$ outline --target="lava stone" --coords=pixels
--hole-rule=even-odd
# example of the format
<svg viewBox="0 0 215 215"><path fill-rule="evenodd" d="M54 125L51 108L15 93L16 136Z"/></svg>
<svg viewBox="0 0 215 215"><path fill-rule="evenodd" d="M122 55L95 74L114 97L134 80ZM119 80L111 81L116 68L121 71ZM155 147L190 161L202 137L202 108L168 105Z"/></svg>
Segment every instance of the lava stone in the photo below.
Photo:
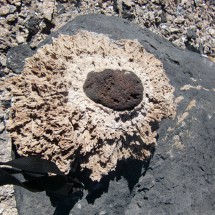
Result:
<svg viewBox="0 0 215 215"><path fill-rule="evenodd" d="M143 95L143 86L141 81L136 74L132 72L124 70L113 70L107 69L101 72L92 72L88 73L88 75L86 79L83 87L84 91L88 98L89 98L95 102L112 109L118 111L132 110L136 106L142 101Z"/></svg>
<svg viewBox="0 0 215 215"><path fill-rule="evenodd" d="M188 29L187 32L187 39L189 40L194 39L195 40L197 36L196 33L197 32L193 29Z"/></svg>

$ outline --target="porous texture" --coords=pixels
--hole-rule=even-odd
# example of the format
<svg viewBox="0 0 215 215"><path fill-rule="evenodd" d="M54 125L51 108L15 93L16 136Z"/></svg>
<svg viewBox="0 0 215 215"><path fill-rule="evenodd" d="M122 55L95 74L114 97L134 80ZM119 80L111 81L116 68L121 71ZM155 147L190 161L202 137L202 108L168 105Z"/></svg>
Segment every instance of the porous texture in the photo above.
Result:
<svg viewBox="0 0 215 215"><path fill-rule="evenodd" d="M39 49L35 55L27 60L24 70L21 75L11 78L7 87L13 97L10 118L7 122L7 128L19 154L24 156L37 155L55 162L62 171L68 173L72 163L77 155L82 169L86 168L92 171L90 176L92 180L100 180L102 176L115 169L118 160L130 158L144 160L150 156L150 148L156 144L157 131L155 126L162 118L175 116L175 108L173 97L174 88L170 85L161 62L143 48L137 41L129 40L112 41L107 36L81 31L74 36L62 35L55 39L51 45L47 45ZM131 110L119 112L94 102L84 94L83 86L88 74L93 71L99 73L107 69L114 70L127 70L136 74L142 82L143 88L143 97L141 102Z"/></svg>
<svg viewBox="0 0 215 215"><path fill-rule="evenodd" d="M87 96L92 100L97 103L101 104L114 110L121 111L127 110L131 110L141 102L143 97L143 87L141 81L135 74L135 73L124 70L125 71L117 70L109 70L107 69L99 73L90 72L87 76L87 78L84 84L84 91Z"/></svg>

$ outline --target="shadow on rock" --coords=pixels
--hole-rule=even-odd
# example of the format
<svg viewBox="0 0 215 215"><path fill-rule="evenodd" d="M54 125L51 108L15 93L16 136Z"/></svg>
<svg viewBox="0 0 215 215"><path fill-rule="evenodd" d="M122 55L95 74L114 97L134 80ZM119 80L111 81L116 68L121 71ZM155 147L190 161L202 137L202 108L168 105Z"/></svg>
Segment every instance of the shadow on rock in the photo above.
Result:
<svg viewBox="0 0 215 215"><path fill-rule="evenodd" d="M55 211L54 211L53 215L69 215L69 214L71 210L78 201L78 200L82 198L83 194L81 191L78 191L78 192L71 194L73 195L66 196L53 193L48 193L47 191L47 196L49 196L52 206L55 207Z"/></svg>
<svg viewBox="0 0 215 215"><path fill-rule="evenodd" d="M130 192L132 192L133 188L137 184L140 177L145 174L149 167L151 159L153 156L155 150L153 148L151 157L148 160L144 161L130 159L118 161L118 163L115 171L110 172L107 176L102 177L101 181L100 182L96 182L92 181L89 177L90 172L89 171L85 171L79 175L79 179L85 186L86 190L88 190L88 195L86 196L87 202L93 205L96 199L101 197L103 193L107 193L109 187L110 181L115 181L113 180L119 181L122 177L127 181Z"/></svg>
<svg viewBox="0 0 215 215"><path fill-rule="evenodd" d="M84 184L85 188L88 192L86 199L89 204L94 204L95 200L101 197L103 194L108 192L110 182L115 180L119 181L123 177L127 181L130 192L132 192L133 188L137 184L140 177L145 174L148 169L150 165L151 158L152 158L155 150L153 148L152 152L152 156L146 161L142 161L131 159L124 160L118 162L116 170L111 172L106 176L103 177L100 182L93 182L89 177L90 173L89 169L82 172L81 173L79 169L75 174L76 178ZM54 215L68 215L77 202L83 197L83 193L80 191L75 192L70 195L66 196L47 192L47 195L50 199L52 205L55 209Z"/></svg>
<svg viewBox="0 0 215 215"><path fill-rule="evenodd" d="M89 204L94 204L95 200L101 197L104 193L108 193L109 187L111 181L120 181L123 177L127 182L128 187L131 194L134 187L138 182L140 177L145 174L149 167L152 156L153 157L155 149L154 147L150 147L151 157L144 161L129 159L118 161L116 170L111 172L107 175L102 177L101 182L95 182L90 179L90 170L81 171L80 166L74 171L67 175L58 175L55 168L55 164L49 162L36 157L27 157L22 158L18 156L14 147L13 148L13 155L14 159L10 165L16 168L19 167L18 176L20 183L15 184L27 189L21 189L16 187L16 194L18 202L22 201L24 197L27 202L28 198L33 199L38 206L51 204L53 208L51 209L54 215L60 214L61 215L68 215L75 205L83 196L83 189L88 192L86 199ZM55 172L57 175L48 175L47 171ZM35 192L41 193L40 197L33 196ZM41 166L45 166L44 173L41 169ZM8 174L14 174L14 171L8 171ZM41 194L44 190L46 195ZM18 203L18 208L22 206ZM29 191L33 192L31 195Z"/></svg>

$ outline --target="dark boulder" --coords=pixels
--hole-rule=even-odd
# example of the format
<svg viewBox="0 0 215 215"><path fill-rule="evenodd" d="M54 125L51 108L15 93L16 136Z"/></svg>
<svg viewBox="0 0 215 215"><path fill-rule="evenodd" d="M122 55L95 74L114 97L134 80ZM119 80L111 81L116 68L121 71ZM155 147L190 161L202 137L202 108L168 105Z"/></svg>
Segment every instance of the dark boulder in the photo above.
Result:
<svg viewBox="0 0 215 215"><path fill-rule="evenodd" d="M175 96L177 103L177 115L174 120L166 119L161 121L159 130L158 143L153 156L150 161L143 163L132 161L119 162L116 173L112 173L100 183L94 184L87 183L89 194L86 190L81 200L77 203L75 198L67 197L52 196L48 198L45 193L32 194L20 188L16 187L16 193L17 205L20 215L47 214L69 214L69 210L72 215L105 214L121 215L140 214L187 214L191 215L196 214L209 215L214 214L215 208L214 200L215 198L215 161L214 157L215 153L215 115L214 111L215 103L214 95L215 77L215 64L198 54L185 50L179 48L162 38L125 20L114 17L108 17L101 15L87 15L85 16L80 16L49 36L40 46L51 42L52 38L60 34L67 34L71 35L75 33L80 29L108 35L112 39L137 39L144 47L149 52L155 55L163 64L167 75L170 80L171 85L175 87Z"/></svg>

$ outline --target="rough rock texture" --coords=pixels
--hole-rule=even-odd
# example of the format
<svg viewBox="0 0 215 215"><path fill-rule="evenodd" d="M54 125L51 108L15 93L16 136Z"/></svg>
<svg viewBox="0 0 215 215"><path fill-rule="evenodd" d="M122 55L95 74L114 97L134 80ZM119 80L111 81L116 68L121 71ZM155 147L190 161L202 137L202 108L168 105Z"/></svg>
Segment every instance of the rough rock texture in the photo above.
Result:
<svg viewBox="0 0 215 215"><path fill-rule="evenodd" d="M22 44L22 45L11 48L7 53L7 68L11 69L13 72L18 74L19 73L23 70L23 67L25 63L25 58L31 55L32 51L33 52L30 47L26 44Z"/></svg>
<svg viewBox="0 0 215 215"><path fill-rule="evenodd" d="M11 70L18 72L22 71L17 67L7 68L6 55L8 51L11 47L15 47L20 44L26 43L30 44L31 48L36 48L40 41L44 40L51 32L56 30L70 20L79 15L93 13L98 13L105 14L109 16L120 16L133 22L140 26L145 27L171 41L178 46L189 49L207 56L215 62L215 24L214 19L215 5L214 0L151 0L116 0L112 1L106 0L96 0L92 1L86 0L79 0L75 1L61 0L52 1L45 0L41 1L35 0L0 0L0 77L11 75ZM6 141L8 149L4 150L5 142L4 139L0 146L1 151L7 153L5 156L10 159L10 143ZM5 125L1 117L0 131L5 131ZM189 89L202 88L201 86L192 87ZM19 56L17 56L17 62L20 62ZM6 140L5 135L2 136ZM14 67L16 63L14 60ZM8 205L7 209L10 210Z"/></svg>
<svg viewBox="0 0 215 215"><path fill-rule="evenodd" d="M0 10L0 65L1 74L6 75L12 71L6 67L6 56L8 49L15 47L20 44L28 43L32 48L36 48L40 42L44 40L51 32L57 30L66 23L79 15L95 13L104 14L110 16L118 16L131 21L142 27L145 27L171 41L178 46L189 49L207 56L215 62L215 28L214 17L215 5L213 0L157 0L153 1L145 0L116 0L112 1L106 0L96 0L92 1L86 0L71 1L65 0L48 1L28 0L23 1L19 0L13 1L0 0L1 7Z"/></svg>
<svg viewBox="0 0 215 215"><path fill-rule="evenodd" d="M98 184L92 184L93 188L89 194L85 193L84 197L74 205L71 198L50 198L52 204L46 199L46 201L41 200L41 196L46 194L31 194L19 188L16 188L17 204L20 215L44 213L67 214L80 215L91 214L111 214L115 215L128 214L187 214L210 215L214 213L215 209L214 201L215 195L215 162L213 158L215 153L215 124L214 126L215 116L214 110L215 104L214 95L215 78L214 74L215 70L215 65L207 59L202 57L198 54L182 50L176 47L169 42L148 31L132 25L129 22L112 17L107 17L96 15L85 16L79 17L62 28L54 35L55 37L59 34L73 34L79 29L83 29L99 33L107 34L111 38L115 40L124 39L137 39L147 51L155 55L163 63L165 71L170 81L171 85L175 87L174 94L176 98L177 110L177 114L175 120L164 120L160 123L158 141L154 155L149 163L142 168L138 163L126 162L118 169L119 175L110 175L110 182L105 185L103 180ZM100 189L105 192L101 196L93 197L93 193L96 189ZM50 37L42 44L51 43L51 37ZM128 186L133 183L132 187Z"/></svg>
<svg viewBox="0 0 215 215"><path fill-rule="evenodd" d="M75 1L67 0L45 0L41 1L35 0L27 0L23 1L19 0L13 1L0 0L1 7L0 10L0 41L0 58L1 66L5 74L9 72L6 68L6 54L9 48L17 46L18 44L29 43L32 48L36 48L40 41L44 40L50 32L58 29L70 20L79 15L95 13L100 14L104 14L110 16L118 16L131 21L142 27L145 27L171 41L175 44L185 48L185 47L209 56L214 60L215 54L215 26L214 17L215 5L213 0L156 0L152 1L146 0L116 0L112 1L106 0L96 0L92 1L86 0L79 0ZM190 38L190 32L192 32L192 36Z"/></svg>
<svg viewBox="0 0 215 215"><path fill-rule="evenodd" d="M5 129L5 120L8 118L9 112L7 108L10 106L10 99L6 98L5 97L2 93L2 91L0 91L0 160L3 162L7 162L5 161L11 160L11 142L8 137L8 135ZM11 185L6 185L2 187L0 187L0 214L3 215L16 215L18 214L16 206L16 202L14 194L14 187ZM3 80L0 81L0 87L3 81Z"/></svg>
<svg viewBox="0 0 215 215"><path fill-rule="evenodd" d="M121 111L127 110L131 110L141 102L143 98L143 87L140 79L136 75L135 73L124 70L125 71L117 70L108 70L108 69L99 73L91 72L88 75L85 81L83 86L85 94L92 100L97 103L101 104L114 110Z"/></svg>
<svg viewBox="0 0 215 215"><path fill-rule="evenodd" d="M51 45L46 45L37 50L35 54L27 60L22 74L5 80L5 87L12 98L10 117L6 122L6 126L17 149L18 154L26 156L33 155L38 155L46 159L54 161L62 171L68 173L71 165L78 158L82 169L86 168L92 171L90 179L99 181L103 175L116 168L117 161L129 158L143 160L149 157L151 148L156 144L157 130L154 125L158 123L164 118L175 116L175 107L173 96L174 89L170 84L160 61L150 54L135 40L120 40L114 41L105 36L85 31L81 31L74 36L62 35L55 39ZM103 75L104 70L113 70L118 74L115 78L119 79L124 70L132 71L135 75L132 81L138 78L144 87L135 89L134 97L142 94L138 105L128 110L123 110L124 106L118 106L118 111L109 108L105 105L97 103L88 98L84 92L85 79L93 72ZM107 82L112 81L107 73ZM117 85L123 85L122 81ZM133 89L138 85L134 84ZM114 86L109 85L110 89Z"/></svg>

